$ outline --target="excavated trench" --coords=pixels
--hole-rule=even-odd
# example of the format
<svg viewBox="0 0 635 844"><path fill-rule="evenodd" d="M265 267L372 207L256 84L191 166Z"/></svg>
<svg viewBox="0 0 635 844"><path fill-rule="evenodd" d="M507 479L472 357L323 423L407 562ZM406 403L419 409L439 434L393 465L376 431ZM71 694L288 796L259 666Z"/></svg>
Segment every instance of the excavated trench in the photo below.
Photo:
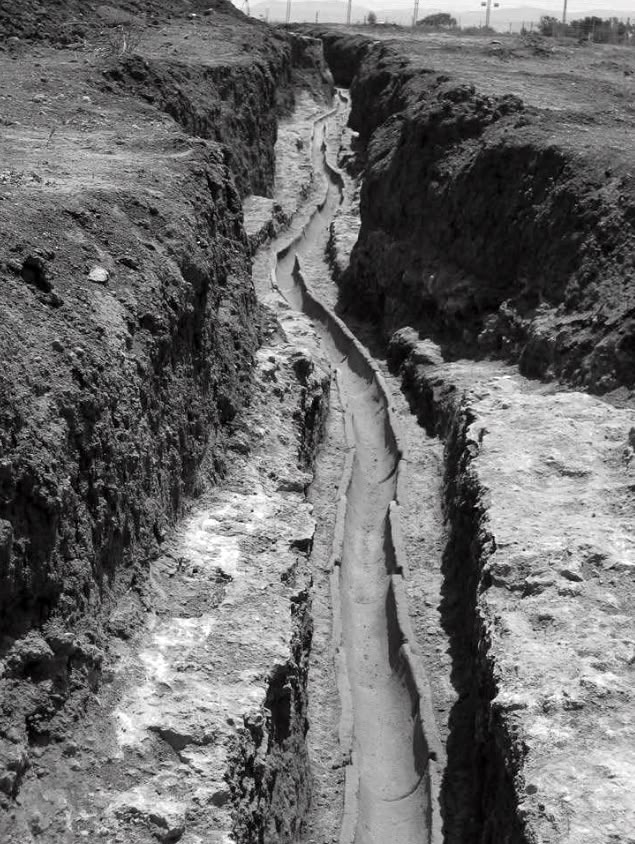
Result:
<svg viewBox="0 0 635 844"><path fill-rule="evenodd" d="M461 392L438 377L425 340L407 349L412 408L429 427L436 453L427 455L427 471L409 471L416 448L410 425L416 427L398 387L326 303L334 300L327 254L330 227L347 189L343 176L329 161L329 145L348 108L348 97L340 91L333 109L314 120L309 152L314 191L294 214L286 232L259 250L257 288L264 302L275 301L276 325L256 357L254 406L233 438L234 472L227 485L201 500L151 570L146 624L135 642L116 642L113 688L96 697L73 742L33 752L36 774L23 784L20 800L39 809L36 817L17 811L5 840L59 840L72 825L79 836L142 844L152 841L306 841L311 792L308 669L313 634L311 600L317 563L309 558L318 520L305 496L330 384L322 360L330 363L333 416L341 411L342 424L333 427L342 466L326 555L332 622L331 646L339 698L339 745L344 772L332 793L343 790L343 812L335 799L329 809L340 820L339 844L390 844L527 840L514 819L519 817L515 777L521 763L509 758L507 714L527 709L520 692L494 701L493 674L488 630L479 605L480 571L495 542L483 527L485 507L477 498L486 487L468 466L489 431L457 397ZM440 431L446 440L446 525L421 556L419 571L409 567L406 552L413 550L412 509L426 509L415 490L427 484L441 511L441 476ZM531 394L502 367L494 372L497 409L531 408ZM566 464L566 452L553 456L550 443L548 460L567 479L586 476L586 469ZM578 595L583 577L568 563L560 596ZM296 442L299 434L311 437L310 458L300 472ZM552 583L526 577L523 598ZM39 777L46 768L69 779L54 786ZM502 561L487 577L505 578L515 567ZM588 444L618 435L597 423L602 435L579 440ZM479 370L489 392L492 373L484 363ZM317 356L299 349L316 341ZM538 794L538 785L528 781L526 795ZM270 219L261 232L263 240L275 225ZM335 839L330 834L311 838L310 843ZM425 565L435 574L422 585ZM515 670L531 657L523 651ZM434 389L457 395L432 397ZM505 474L493 463L492 478ZM457 363L455 372L470 382ZM540 620L555 618L541 610Z"/></svg>
<svg viewBox="0 0 635 844"><path fill-rule="evenodd" d="M311 153L313 170L325 180L324 198L303 221L290 242L272 244L276 259L270 280L291 307L311 317L323 349L331 362L345 419L347 458L342 477L331 564L335 649L342 711L340 733L348 747L344 812L340 844L379 844L395 840L405 843L439 840L440 825L437 808L438 767L441 752L429 708L426 684L410 649L408 616L403 579L403 551L398 541L399 497L404 468L403 452L385 384L375 362L347 328L315 295L303 275L303 267L309 267L311 276L330 276L325 254L329 225L342 199L342 177L326 160L326 123L348 104L342 93L335 109L314 123Z"/></svg>
<svg viewBox="0 0 635 844"><path fill-rule="evenodd" d="M632 555L631 530L615 514L632 512L632 483L626 466L632 459L632 417L588 396L525 380L514 368L492 361L444 361L439 349L409 328L394 336L390 353L404 342L403 382L412 409L432 439L439 434L445 443L443 482L437 490L444 512L444 542L439 544L437 588L412 591L411 582L437 563L424 554L409 572L402 537L401 522L411 518L404 492L411 494L412 479L404 483L404 437L394 421L399 403L391 380L324 301L333 302L325 256L329 225L343 195L342 176L328 163L323 118L316 122L311 151L313 168L327 182L323 199L287 242L279 243L272 281L293 309L309 315L332 364L345 417L348 456L339 488L340 497L331 559L335 647L341 707L340 742L349 751L340 844L430 842L565 840L575 820L581 835L589 835L594 811L586 797L597 788L597 769L587 757L589 748L602 747L603 759L613 760L615 730L578 713L595 706L584 690L601 682L597 675L589 682L578 643L584 632L562 619L583 617L572 601L582 602L595 627L591 641L617 621L612 609L606 614L607 593L597 570L599 592L583 569L591 546L606 556L606 540L599 539L592 522L607 495L616 497L603 517L621 539L620 555ZM627 774L621 794L608 796L602 809L613 823L614 807L628 803ZM446 663L429 653L436 634L432 611L435 602L444 636L436 638L436 651L448 654ZM563 689L562 712L544 703L547 688ZM563 736L588 736L588 745L566 740L551 746L558 729ZM549 637L540 625L557 618L561 627ZM434 489L434 478L414 472L413 479ZM614 662L619 696L628 683ZM617 442L622 457L608 454L606 442ZM585 460L593 461L593 473L579 462L582 441ZM408 412L402 417L404 431L410 432ZM597 660L592 667L606 672L606 663ZM551 717L548 742L544 718ZM558 556L575 563L562 567ZM568 701L577 692L575 710ZM569 517L576 526L567 534ZM630 612L627 598L620 611ZM577 796L575 815L569 805ZM413 454L416 440L407 439Z"/></svg>

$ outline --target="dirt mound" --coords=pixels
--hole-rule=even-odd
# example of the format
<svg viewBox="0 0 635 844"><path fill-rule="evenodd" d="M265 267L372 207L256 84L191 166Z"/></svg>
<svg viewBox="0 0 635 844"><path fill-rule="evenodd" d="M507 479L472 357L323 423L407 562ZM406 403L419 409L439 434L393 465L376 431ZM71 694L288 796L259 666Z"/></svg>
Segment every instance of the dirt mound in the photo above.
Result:
<svg viewBox="0 0 635 844"><path fill-rule="evenodd" d="M165 0L123 0L115 5L89 0L27 0L23 3L16 0L7 0L0 9L0 34L15 44L15 39L53 43L62 46L80 46L87 40L93 41L101 36L116 38L108 31L120 29L128 31L136 38L140 29L148 25L156 26L170 21L198 16L211 20L219 13L232 17L246 26L249 20L227 0L182 0L178 4Z"/></svg>

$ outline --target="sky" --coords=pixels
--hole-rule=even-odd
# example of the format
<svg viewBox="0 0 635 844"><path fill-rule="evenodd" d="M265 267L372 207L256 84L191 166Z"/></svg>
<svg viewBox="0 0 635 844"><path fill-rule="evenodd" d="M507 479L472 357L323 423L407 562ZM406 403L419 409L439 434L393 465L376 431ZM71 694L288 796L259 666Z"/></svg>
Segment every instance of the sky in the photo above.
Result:
<svg viewBox="0 0 635 844"><path fill-rule="evenodd" d="M568 19L576 18L578 12L584 13L590 10L619 10L625 16L629 14L635 19L635 0L568 0ZM419 7L419 18L424 17L428 14L441 11L446 11L454 13L472 11L477 13L480 9L480 0L447 0L443 3L438 0L420 0ZM522 7L530 7L551 11L558 17L562 15L563 0L498 0L500 4L500 13L504 13L505 9L514 9ZM353 2L368 8L381 10L413 8L413 2L404 2L404 0L353 0ZM232 0L239 8L243 5L240 0Z"/></svg>
<svg viewBox="0 0 635 844"><path fill-rule="evenodd" d="M450 10L471 11L478 11L480 4L480 0L448 0L444 3L437 0L420 0L419 9L426 12ZM610 9L632 9L635 16L635 4L630 0L568 0L568 6L571 10ZM503 0L499 0L501 8L537 7L561 12L563 4L562 0ZM411 8L414 3L405 3L401 0L363 0L363 4L371 8Z"/></svg>

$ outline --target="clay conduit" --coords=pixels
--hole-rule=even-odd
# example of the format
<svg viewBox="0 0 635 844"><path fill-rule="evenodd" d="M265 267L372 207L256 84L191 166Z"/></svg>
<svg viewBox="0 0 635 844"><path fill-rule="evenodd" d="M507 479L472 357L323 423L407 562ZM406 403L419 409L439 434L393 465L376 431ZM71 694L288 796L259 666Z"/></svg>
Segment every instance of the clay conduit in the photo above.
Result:
<svg viewBox="0 0 635 844"><path fill-rule="evenodd" d="M304 261L328 274L324 250L329 225L341 198L343 178L327 159L323 128L345 99L340 96L337 108L317 119L314 127L311 154L315 172L326 180L325 193L296 236L277 252L272 281L291 305L311 317L336 370L338 388L347 417L348 454L339 491L340 497L331 558L334 618L333 635L341 705L340 741L350 752L340 844L416 844L442 841L438 796L443 754L431 710L429 692L418 662L410 629L405 582L407 571L399 522L399 502L404 486L405 458L385 384L375 361L340 319L313 294L301 269Z"/></svg>

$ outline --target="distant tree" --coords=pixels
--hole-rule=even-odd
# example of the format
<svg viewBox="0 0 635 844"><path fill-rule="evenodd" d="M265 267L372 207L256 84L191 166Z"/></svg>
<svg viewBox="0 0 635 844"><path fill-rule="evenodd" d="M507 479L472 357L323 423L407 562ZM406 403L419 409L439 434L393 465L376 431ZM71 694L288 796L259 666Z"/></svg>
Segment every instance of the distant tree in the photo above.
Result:
<svg viewBox="0 0 635 844"><path fill-rule="evenodd" d="M546 16L541 16L539 24L539 31L541 35L548 36L554 36L558 22L558 19L553 16L544 15Z"/></svg>
<svg viewBox="0 0 635 844"><path fill-rule="evenodd" d="M628 20L625 24L616 18L603 19L596 16L588 16L572 21L567 24L561 23L553 16L544 16L540 18L539 30L542 35L549 36L553 35L574 37L580 39L586 39L601 43L611 42L616 43L629 41L634 28Z"/></svg>
<svg viewBox="0 0 635 844"><path fill-rule="evenodd" d="M571 28L576 35L581 38L586 38L598 42L609 42L613 28L612 20L608 19L604 20L596 16L587 16L581 19L574 20L570 24Z"/></svg>
<svg viewBox="0 0 635 844"><path fill-rule="evenodd" d="M459 32L463 35L474 36L493 35L497 32L490 26L470 26L466 27L462 27Z"/></svg>
<svg viewBox="0 0 635 844"><path fill-rule="evenodd" d="M370 11L367 16L367 23L370 25L376 25L377 23L377 16L375 12L371 11Z"/></svg>
<svg viewBox="0 0 635 844"><path fill-rule="evenodd" d="M417 21L417 25L436 28L452 28L456 27L457 23L456 19L448 13L436 13L427 16L421 20Z"/></svg>

